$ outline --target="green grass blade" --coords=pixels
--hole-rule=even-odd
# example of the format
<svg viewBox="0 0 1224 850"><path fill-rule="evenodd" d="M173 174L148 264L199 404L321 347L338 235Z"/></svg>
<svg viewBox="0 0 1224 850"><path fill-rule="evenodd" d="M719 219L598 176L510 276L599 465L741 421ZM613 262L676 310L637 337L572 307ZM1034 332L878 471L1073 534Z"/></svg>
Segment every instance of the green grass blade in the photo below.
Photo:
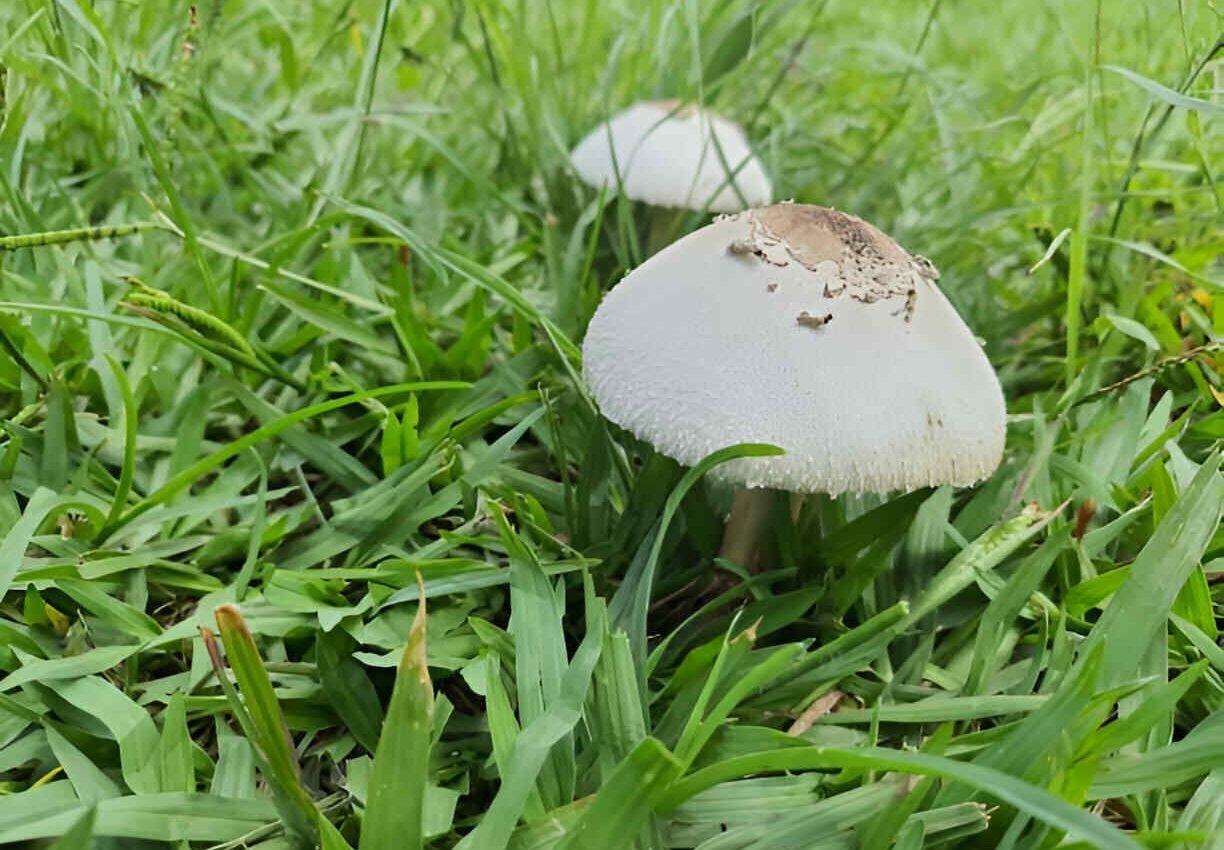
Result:
<svg viewBox="0 0 1224 850"><path fill-rule="evenodd" d="M359 402L398 394L436 390L463 389L470 385L461 382L437 381L393 385L355 393L300 409L257 429L230 443L176 475L155 491L132 507L117 520L103 528L99 534L100 541L104 541L116 531L150 509L167 502L176 494L252 446L278 435L293 426L328 412Z"/></svg>
<svg viewBox="0 0 1224 850"><path fill-rule="evenodd" d="M232 731L226 719L218 717L214 725L216 734L218 755L209 792L215 796L242 799L256 799L255 756L248 739Z"/></svg>
<svg viewBox="0 0 1224 850"><path fill-rule="evenodd" d="M340 191L348 185L360 160L366 137L368 121L381 62L384 42L389 22L398 4L396 0L384 0L375 29L374 39L368 48L363 60L355 97L355 106L359 113L355 115L338 145L338 154L332 158L324 183L323 190L312 209L307 221L312 223L317 219L327 201L327 196Z"/></svg>
<svg viewBox="0 0 1224 850"><path fill-rule="evenodd" d="M90 808L55 842L49 846L46 850L89 850L93 845L93 835L96 816L96 809Z"/></svg>
<svg viewBox="0 0 1224 850"><path fill-rule="evenodd" d="M422 846L424 840L423 811L428 775L434 697L426 659L426 607L423 583L418 572L418 586L421 596L405 650L401 660L370 777L369 795L362 824L359 850L373 850L393 846L413 850Z"/></svg>
<svg viewBox="0 0 1224 850"><path fill-rule="evenodd" d="M1201 843L1195 847L1185 844L1179 846L1177 850L1220 850L1224 845L1224 769L1215 769L1199 787L1185 806L1177 822L1180 831L1200 831L1206 836L1216 836L1213 843Z"/></svg>
<svg viewBox="0 0 1224 850"><path fill-rule="evenodd" d="M202 794L154 793L108 799L97 803L93 832L95 837L109 836L121 839L141 839L149 841L192 841L220 843L236 840L275 821L276 811L266 800L234 800ZM0 841L25 842L62 835L76 823L89 807L60 799L54 809L40 811L32 805L20 818L8 817L7 803L23 803L19 794L0 800ZM47 788L66 787L66 783L55 783Z"/></svg>
<svg viewBox="0 0 1224 850"><path fill-rule="evenodd" d="M647 736L642 697L638 690L638 680L627 635L621 632L607 634L594 679L594 701L592 722L597 730L595 737L600 743L600 756L606 773Z"/></svg>
<svg viewBox="0 0 1224 850"><path fill-rule="evenodd" d="M515 646L515 674L519 723L526 727L544 714L550 704L557 700L566 668L565 637L562 627L562 612L559 608L554 588L533 554L510 526L502 508L491 504L492 513L510 556L510 599L514 617L510 627ZM572 740L566 735L555 744L537 781L544 808L551 809L570 801L573 795L575 772Z"/></svg>
<svg viewBox="0 0 1224 850"><path fill-rule="evenodd" d="M374 685L359 663L351 657L356 645L352 638L339 629L317 635L315 646L315 656L321 684L329 701L348 730L366 750L372 753L376 751L384 721L384 712Z"/></svg>
<svg viewBox="0 0 1224 850"><path fill-rule="evenodd" d="M1008 624L1012 622L1032 596L1060 553L1068 545L1069 529L1050 535L1035 552L1028 556L1008 579L1002 591L991 601L982 617L975 639L972 664L963 692L967 694L979 693L983 684L992 670L998 645Z"/></svg>
<svg viewBox="0 0 1224 850"><path fill-rule="evenodd" d="M1128 69L1114 65L1102 65L1101 68L1123 77L1146 91L1156 99L1168 105L1212 115L1224 115L1224 106L1213 102L1189 96L1167 87L1149 78Z"/></svg>
<svg viewBox="0 0 1224 850"><path fill-rule="evenodd" d="M764 457L782 454L782 450L772 445L745 443L715 451L686 472L667 498L657 525L643 543L626 578L614 596L609 607L610 620L614 627L621 628L628 634L639 667L644 663L646 656L647 613L655 575L668 529L685 495L706 473L723 463L742 458Z"/></svg>
<svg viewBox="0 0 1224 850"><path fill-rule="evenodd" d="M44 728L51 751L71 783L77 799L84 803L92 803L104 799L122 796L123 792L119 784L104 772L84 753L74 745L50 724L46 724Z"/></svg>
<svg viewBox="0 0 1224 850"><path fill-rule="evenodd" d="M162 715L162 730L157 752L160 776L160 787L162 792L173 792L190 793L195 791L195 773L192 761L192 745L187 724L185 699L182 694L174 694Z"/></svg>
<svg viewBox="0 0 1224 850"><path fill-rule="evenodd" d="M663 745L653 738L645 738L617 768L576 822L566 830L566 834L555 850L621 850L633 845L639 831L647 822L659 797L683 772L682 766Z"/></svg>
<svg viewBox="0 0 1224 850"><path fill-rule="evenodd" d="M1108 725L1092 736L1083 755L1103 755L1115 752L1145 734L1160 722L1161 718L1173 712L1180 701L1205 672L1210 664L1205 659L1192 665L1170 682L1155 682L1138 692L1138 707L1124 717Z"/></svg>
<svg viewBox="0 0 1224 850"><path fill-rule="evenodd" d="M160 789L160 766L157 758L160 736L147 710L101 677L87 676L78 679L54 683L46 686L57 697L95 719L118 745L122 778L130 790L137 794L156 794Z"/></svg>
<svg viewBox="0 0 1224 850"><path fill-rule="evenodd" d="M40 469L40 480L53 490L62 492L67 487L73 453L76 447L74 420L67 388L61 380L53 376L49 383L46 401L46 419Z"/></svg>
<svg viewBox="0 0 1224 850"><path fill-rule="evenodd" d="M1124 682L1133 676L1136 660L1146 652L1152 640L1166 627L1174 601L1217 530L1224 505L1224 480L1219 473L1220 456L1217 452L1204 462L1133 563L1126 583L1119 589L1087 638L1080 653L1087 654L1096 646L1104 646L1104 685L1108 687Z"/></svg>
<svg viewBox="0 0 1224 850"><path fill-rule="evenodd" d="M32 681L43 683L74 679L106 671L135 654L139 649L139 645L118 645L91 649L76 655L43 659L29 657L19 649L12 650L21 662L19 669L0 680L0 692L8 691Z"/></svg>
<svg viewBox="0 0 1224 850"><path fill-rule="evenodd" d="M1034 505L1028 506L1017 516L1000 524L986 532L964 549L935 576L915 601L907 618L902 621L905 627L916 623L997 566L1051 522L1062 510L1066 503L1051 511L1043 511Z"/></svg>
<svg viewBox="0 0 1224 850"><path fill-rule="evenodd" d="M594 669L601 654L606 627L600 606L588 606L587 633L574 655L563 677L558 700L552 703L541 716L523 730L515 742L509 761L509 772L502 776L501 787L477 828L467 835L457 846L457 850L502 850L506 847L515 824L535 786L535 781L555 743L569 733L579 721Z"/></svg>
<svg viewBox="0 0 1224 850"><path fill-rule="evenodd" d="M120 474L107 518L107 524L115 522L124 509L131 491L135 470L135 458L138 429L138 413L135 399L125 371L115 359L107 355L106 360L119 389L123 406L122 411L123 431L124 435L123 458Z"/></svg>
<svg viewBox="0 0 1224 850"><path fill-rule="evenodd" d="M933 755L873 748L851 749L811 747L737 757L698 771L675 784L659 802L662 809L672 808L702 790L732 779L765 771L825 770L847 768L886 770L939 777L971 786L1101 850L1139 850L1141 845L1102 819L1076 807L1042 789L990 768Z"/></svg>
<svg viewBox="0 0 1224 850"><path fill-rule="evenodd" d="M234 704L234 711L248 721L243 724L259 757L276 796L282 817L287 817L286 828L300 845L314 841L318 812L301 784L301 773L291 737L267 671L250 632L239 610L234 605L224 604L216 607L214 613L226 652L226 659L241 691L241 701ZM213 659L218 679L228 676L218 659Z"/></svg>
<svg viewBox="0 0 1224 850"><path fill-rule="evenodd" d="M720 726L728 718L735 707L790 664L802 651L802 646L794 644L776 648L734 681L715 705L700 718L700 722L686 731L676 746L676 755L686 767L691 765ZM698 704L698 712L704 708L704 704ZM751 646L751 635L747 640Z"/></svg>
<svg viewBox="0 0 1224 850"><path fill-rule="evenodd" d="M1224 729L1215 729L1205 734L1195 735L1165 747L1138 754L1123 754L1103 762L1100 771L1093 781L1087 797L1094 800L1118 798L1151 790L1175 786L1224 767Z"/></svg>

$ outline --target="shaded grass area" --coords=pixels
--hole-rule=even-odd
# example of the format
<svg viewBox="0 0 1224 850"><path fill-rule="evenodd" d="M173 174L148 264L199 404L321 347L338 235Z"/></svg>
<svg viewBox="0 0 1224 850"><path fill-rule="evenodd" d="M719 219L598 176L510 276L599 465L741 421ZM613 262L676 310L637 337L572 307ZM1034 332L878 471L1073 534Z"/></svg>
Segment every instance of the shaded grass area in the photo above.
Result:
<svg viewBox="0 0 1224 850"><path fill-rule="evenodd" d="M1224 232L1221 13L1208 2L990 3L613 2L201 3L193 13L165 5L20 1L0 13L0 842L79 847L284 847L695 848L1224 847L1224 650L1221 645ZM567 147L615 108L651 96L701 101L744 123L781 195L860 213L939 265L943 289L984 342L1010 402L1005 464L977 489L778 501L760 575L739 575L714 561L729 494L701 475L740 447L688 472L601 420L581 380L581 334L602 294L642 258L647 211L584 187L566 166Z"/></svg>

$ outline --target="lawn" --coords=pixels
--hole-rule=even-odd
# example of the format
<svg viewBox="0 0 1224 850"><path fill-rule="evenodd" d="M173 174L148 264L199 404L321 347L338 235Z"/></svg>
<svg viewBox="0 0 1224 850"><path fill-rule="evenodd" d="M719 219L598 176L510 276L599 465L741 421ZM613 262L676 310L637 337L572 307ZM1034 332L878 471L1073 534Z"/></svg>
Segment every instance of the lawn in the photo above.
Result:
<svg viewBox="0 0 1224 850"><path fill-rule="evenodd" d="M1224 368L1224 11L1215 0L887 0L351 0L347 2L6 0L0 7L0 845L60 848L458 848L462 850L1073 848L1224 850ZM1007 444L1000 468L976 487L775 499L755 571L717 558L732 494L715 465L752 449L734 448L688 470L602 417L583 376L581 340L600 299L657 244L659 211L581 182L568 150L602 120L640 98L705 104L742 124L780 198L835 207L866 218L940 267L940 287L982 343L1007 396ZM669 238L707 224L708 213L665 217Z"/></svg>

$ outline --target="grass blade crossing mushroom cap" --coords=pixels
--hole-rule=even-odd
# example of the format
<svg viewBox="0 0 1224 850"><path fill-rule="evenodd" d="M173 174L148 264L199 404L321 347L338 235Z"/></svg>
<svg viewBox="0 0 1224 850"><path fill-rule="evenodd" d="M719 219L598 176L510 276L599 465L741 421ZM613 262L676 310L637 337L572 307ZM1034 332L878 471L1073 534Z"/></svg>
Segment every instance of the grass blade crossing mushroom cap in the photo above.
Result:
<svg viewBox="0 0 1224 850"><path fill-rule="evenodd" d="M684 464L692 465L714 450L742 442L774 443L787 451L784 456L737 460L721 468L726 478L750 487L770 487L796 492L880 492L943 484L969 485L989 475L1000 463L1005 437L1005 405L998 379L974 336L936 285L938 273L928 260L912 255L868 222L835 210L800 204L779 204L720 219L678 241L632 272L608 294L593 318L584 343L584 371L605 416Z"/></svg>
<svg viewBox="0 0 1224 850"><path fill-rule="evenodd" d="M615 189L618 170L624 193L631 199L657 206L735 212L748 206L770 203L772 186L739 126L707 109L680 105L678 100L636 103L593 130L574 149L570 158L581 179L595 187L607 184Z"/></svg>

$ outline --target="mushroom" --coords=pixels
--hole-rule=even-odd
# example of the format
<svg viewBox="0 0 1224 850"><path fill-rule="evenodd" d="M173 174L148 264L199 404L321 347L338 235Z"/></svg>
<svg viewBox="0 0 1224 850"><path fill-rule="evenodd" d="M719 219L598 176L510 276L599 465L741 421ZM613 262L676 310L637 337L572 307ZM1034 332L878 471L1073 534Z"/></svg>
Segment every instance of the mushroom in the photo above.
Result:
<svg viewBox="0 0 1224 850"><path fill-rule="evenodd" d="M585 376L605 417L689 467L717 449L744 442L772 443L786 452L779 456L736 459L718 468L716 475L740 485L724 535L722 556L751 569L768 513L770 488L799 494L904 491L943 484L970 485L990 475L1001 460L1005 437L1005 403L999 381L976 339L935 283L939 275L931 261L911 254L874 226L850 214L817 206L783 203L722 217L664 249L625 277L603 300L589 326L583 347Z"/></svg>
<svg viewBox="0 0 1224 850"><path fill-rule="evenodd" d="M635 103L589 133L571 152L571 163L582 180L593 187L620 186L626 197L658 207L727 213L771 202L771 182L752 151L741 126L709 110L672 100ZM662 247L675 223L674 216L656 215L652 219L651 247Z"/></svg>

